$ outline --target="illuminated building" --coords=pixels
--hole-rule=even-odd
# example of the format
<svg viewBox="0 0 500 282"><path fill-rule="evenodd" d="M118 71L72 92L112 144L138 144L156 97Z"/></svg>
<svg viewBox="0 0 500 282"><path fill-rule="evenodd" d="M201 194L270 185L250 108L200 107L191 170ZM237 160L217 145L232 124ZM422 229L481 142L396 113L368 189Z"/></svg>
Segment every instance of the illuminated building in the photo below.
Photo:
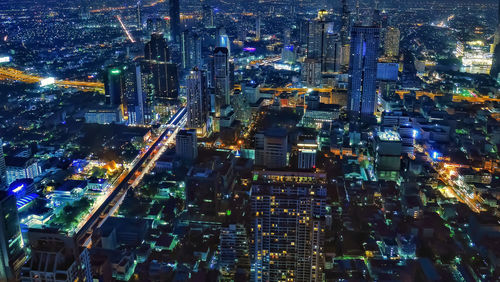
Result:
<svg viewBox="0 0 500 282"><path fill-rule="evenodd" d="M258 41L261 39L261 19L259 15L256 19L256 24L255 31L256 37L255 35L255 40Z"/></svg>
<svg viewBox="0 0 500 282"><path fill-rule="evenodd" d="M208 106L209 99L206 84L206 72L195 68L189 74L187 78L187 87L186 91L187 101L187 127L190 128L196 129L198 135L203 136L206 134L208 117L209 105Z"/></svg>
<svg viewBox="0 0 500 282"><path fill-rule="evenodd" d="M9 185L13 182L18 179L31 178L33 179L39 176L42 172L37 160L34 158L12 157L5 157L6 169L6 175L7 185Z"/></svg>
<svg viewBox="0 0 500 282"><path fill-rule="evenodd" d="M313 136L300 136L298 142L297 146L298 150L298 163L297 167L300 169L310 169L316 167L316 157L318 146L316 138Z"/></svg>
<svg viewBox="0 0 500 282"><path fill-rule="evenodd" d="M303 64L302 74L302 78L304 82L304 84L308 87L317 87L321 85L322 74L321 73L321 61L317 59L311 58L306 58Z"/></svg>
<svg viewBox="0 0 500 282"><path fill-rule="evenodd" d="M342 45L344 46L349 44L349 39L350 19L350 14L348 8L347 0L342 0L342 11L341 20L342 24L341 29L341 35Z"/></svg>
<svg viewBox="0 0 500 282"><path fill-rule="evenodd" d="M6 174L6 168L5 159L3 151L3 142L1 138L0 140L0 190L4 188L4 185L5 187L7 183Z"/></svg>
<svg viewBox="0 0 500 282"><path fill-rule="evenodd" d="M273 128L275 129L270 129L264 132L260 132L255 135L255 165L260 166L264 166L268 168L282 168L288 166L287 152L288 154L288 138L286 130L282 128Z"/></svg>
<svg viewBox="0 0 500 282"><path fill-rule="evenodd" d="M134 85L134 90L129 93L130 94L127 99L128 121L129 124L149 124L153 119L153 114L152 110L153 104L153 94L154 92L152 83L153 79L153 76L147 64L143 62L143 63L136 65L131 74L135 81Z"/></svg>
<svg viewBox="0 0 500 282"><path fill-rule="evenodd" d="M402 143L401 138L398 132L391 130L387 130L383 131L378 131L375 135L374 147L375 155L376 168L380 179L391 180L396 180L399 176L399 172L401 163Z"/></svg>
<svg viewBox="0 0 500 282"><path fill-rule="evenodd" d="M201 55L202 46L201 41L199 36L195 31L185 30L181 35L181 64L184 69L190 69L194 67L201 67L202 62Z"/></svg>
<svg viewBox="0 0 500 282"><path fill-rule="evenodd" d="M145 45L145 62L144 67L149 68L149 70L152 74L152 82L154 93L154 102L155 106L159 104L162 105L169 105L174 103L177 101L179 88L177 66L174 64L169 62L170 56L166 40L163 38L163 34L159 33L153 33L151 36L151 40Z"/></svg>
<svg viewBox="0 0 500 282"><path fill-rule="evenodd" d="M13 195L5 191L0 191L0 281L18 281L18 277L19 271L25 260L24 243L22 237L19 221L18 212L16 204L16 197Z"/></svg>
<svg viewBox="0 0 500 282"><path fill-rule="evenodd" d="M324 254L323 250L326 209L327 205L325 179L325 174L322 179L313 173L285 172L269 172L263 171L255 174L251 190L252 223L251 228L251 281L322 281Z"/></svg>
<svg viewBox="0 0 500 282"><path fill-rule="evenodd" d="M214 15L212 7L206 4L204 4L202 10L203 8L203 16L202 14L203 20L203 24L205 28L210 28L215 26L214 23Z"/></svg>
<svg viewBox="0 0 500 282"><path fill-rule="evenodd" d="M19 209L21 208L26 204L30 202L29 200L33 198L37 194L33 195L36 191L36 190L33 179L27 178L25 179L19 179L11 183L8 190L11 194L15 196L17 201L17 206Z"/></svg>
<svg viewBox="0 0 500 282"><path fill-rule="evenodd" d="M85 123L106 124L117 123L119 120L119 112L118 108L114 108L112 107L110 108L106 108L94 109L90 110L85 113Z"/></svg>
<svg viewBox="0 0 500 282"><path fill-rule="evenodd" d="M386 31L384 42L384 55L388 57L397 57L399 56L400 34L400 30L396 27L388 27Z"/></svg>
<svg viewBox="0 0 500 282"><path fill-rule="evenodd" d="M230 224L229 226L221 228L219 249L220 253L219 262L219 268L225 279L233 280L236 272L238 268L248 269L250 265L250 259L247 233L243 224Z"/></svg>
<svg viewBox="0 0 500 282"><path fill-rule="evenodd" d="M491 65L492 67L494 56L490 52L490 48L481 41L470 41L466 42L463 56L461 57L462 63L461 71L469 73L478 73L487 74L490 70Z"/></svg>
<svg viewBox="0 0 500 282"><path fill-rule="evenodd" d="M379 28L371 26L353 26L351 33L351 50L349 66L349 83L348 87L349 97L348 110L351 117L356 118L368 119L372 118L375 110L376 102L376 86L377 64L377 57L379 42Z"/></svg>
<svg viewBox="0 0 500 282"><path fill-rule="evenodd" d="M181 28L180 17L180 7L179 0L173 0L169 1L169 13L170 21L171 37L174 42L178 43L180 39Z"/></svg>
<svg viewBox="0 0 500 282"><path fill-rule="evenodd" d="M105 78L104 76L105 91L106 103L107 105L116 106L121 105L125 90L124 80L124 76L123 72L121 68L116 66L111 66L106 69Z"/></svg>
<svg viewBox="0 0 500 282"><path fill-rule="evenodd" d="M318 14L317 18L309 22L309 29L307 47L307 58L319 60L321 67L321 72L338 72L340 67L341 45L341 37L333 32L333 22L328 19L328 13L324 10L320 10Z"/></svg>
<svg viewBox="0 0 500 282"><path fill-rule="evenodd" d="M136 12L136 16L137 26L139 30L142 29L142 24L141 7L141 0L139 0L137 3Z"/></svg>
<svg viewBox="0 0 500 282"><path fill-rule="evenodd" d="M176 155L182 159L186 161L192 161L196 159L198 155L197 139L196 130L180 130L176 136Z"/></svg>
<svg viewBox="0 0 500 282"><path fill-rule="evenodd" d="M499 0L498 16L498 20L497 27L494 40L494 43L492 47L493 49L493 56L492 65L490 70L490 74L494 79L498 79L498 76L500 72L500 2Z"/></svg>
<svg viewBox="0 0 500 282"><path fill-rule="evenodd" d="M224 47L218 47L214 49L213 60L213 68L215 95L215 109L216 115L220 116L221 108L230 104L230 97L229 64L228 49Z"/></svg>
<svg viewBox="0 0 500 282"><path fill-rule="evenodd" d="M28 236L31 252L30 258L21 270L21 281L92 281L92 276L89 253L87 248L81 247L77 244L76 239L60 233L56 230L52 229L29 229Z"/></svg>

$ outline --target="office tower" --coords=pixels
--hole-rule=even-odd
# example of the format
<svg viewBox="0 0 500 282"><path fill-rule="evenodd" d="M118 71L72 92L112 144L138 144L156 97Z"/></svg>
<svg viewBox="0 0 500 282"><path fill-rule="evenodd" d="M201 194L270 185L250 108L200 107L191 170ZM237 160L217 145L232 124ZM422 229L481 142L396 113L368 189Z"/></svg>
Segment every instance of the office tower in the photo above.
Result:
<svg viewBox="0 0 500 282"><path fill-rule="evenodd" d="M264 132L260 132L255 135L255 165L260 166L264 166L268 168L282 168L288 166L288 160L287 156L288 150L288 138L286 130L282 128L274 128L268 130Z"/></svg>
<svg viewBox="0 0 500 282"><path fill-rule="evenodd" d="M224 278L223 281L235 281L235 275L238 269L243 269L245 270L250 268L250 258L247 233L244 225L240 224L231 224L228 226L222 226L220 233L220 240L219 249L220 253L219 262L219 270Z"/></svg>
<svg viewBox="0 0 500 282"><path fill-rule="evenodd" d="M299 136L297 144L298 158L298 162L297 167L300 169L311 169L316 167L316 155L318 147L317 140L315 136L309 136Z"/></svg>
<svg viewBox="0 0 500 282"><path fill-rule="evenodd" d="M18 212L16 204L16 197L8 192L4 191L0 191L0 281L16 281L20 270L25 260L24 243L22 237L18 215Z"/></svg>
<svg viewBox="0 0 500 282"><path fill-rule="evenodd" d="M112 106L117 106L121 104L124 96L125 88L124 79L124 75L121 68L117 66L111 66L106 68L104 80L105 88L105 94L106 104Z"/></svg>
<svg viewBox="0 0 500 282"><path fill-rule="evenodd" d="M379 42L379 28L371 26L353 26L351 33L351 41L350 48L351 52L349 66L349 80L348 89L349 97L348 110L352 118L356 119L360 117L363 119L370 119L374 114L376 103L376 86L377 64L377 57Z"/></svg>
<svg viewBox="0 0 500 282"><path fill-rule="evenodd" d="M497 27L494 40L493 49L493 61L492 66L490 72L490 76L494 78L494 79L498 79L498 76L500 72L500 2L499 0L498 16L498 20Z"/></svg>
<svg viewBox="0 0 500 282"><path fill-rule="evenodd" d="M151 61L166 62L170 61L170 55L168 46L166 41L164 38L162 33L153 33L149 42L145 44L145 48L144 50L145 56L145 60Z"/></svg>
<svg viewBox="0 0 500 282"><path fill-rule="evenodd" d="M192 161L196 159L198 155L197 139L196 130L180 130L176 136L176 155L182 159L186 161Z"/></svg>
<svg viewBox="0 0 500 282"><path fill-rule="evenodd" d="M255 32L256 33L255 40L258 41L261 39L261 18L259 15L256 19L256 23Z"/></svg>
<svg viewBox="0 0 500 282"><path fill-rule="evenodd" d="M136 12L136 16L137 26L139 30L142 29L142 21L141 8L141 4L142 6L141 0L139 0L137 3Z"/></svg>
<svg viewBox="0 0 500 282"><path fill-rule="evenodd" d="M228 52L228 57L232 56L231 55L231 43L228 36L226 31L224 27L219 27L217 30L216 38L217 37L216 47L222 47L227 48Z"/></svg>
<svg viewBox="0 0 500 282"><path fill-rule="evenodd" d="M187 127L189 128L196 129L199 136L204 136L206 133L206 129L208 117L209 106L208 104L209 100L206 84L206 72L196 68L189 72L187 79Z"/></svg>
<svg viewBox="0 0 500 282"><path fill-rule="evenodd" d="M396 27L388 27L386 31L384 46L384 55L388 57L398 57L399 55L400 34L400 30Z"/></svg>
<svg viewBox="0 0 500 282"><path fill-rule="evenodd" d="M169 12L170 22L171 38L174 42L178 43L180 40L181 27L180 18L180 9L179 0L169 0Z"/></svg>
<svg viewBox="0 0 500 282"><path fill-rule="evenodd" d="M324 250L323 252L326 206L326 176L319 176L315 173L285 172L274 171L270 172L263 171L255 173L251 191L252 224L251 229L251 281L322 281L322 274L324 266Z"/></svg>
<svg viewBox="0 0 500 282"><path fill-rule="evenodd" d="M326 48L324 63L324 67L323 71L327 72L331 72L335 73L340 72L341 68L342 45L341 41L341 37L339 33L327 33L326 40L327 43Z"/></svg>
<svg viewBox="0 0 500 282"><path fill-rule="evenodd" d="M154 100L155 105L169 105L173 104L177 101L179 89L177 65L168 62L170 58L168 47L166 41L161 33L152 33L150 42L147 43L145 47L145 63L144 67L149 69L153 76L154 95L155 101ZM141 71L147 71L142 69L141 69Z"/></svg>
<svg viewBox="0 0 500 282"><path fill-rule="evenodd" d="M309 29L307 49L307 58L318 60L321 65L321 72L334 72L338 71L339 66L335 66L336 62L340 63L341 47L340 36L333 32L333 22L328 18L329 16L328 12L324 10L320 10L316 19L309 22Z"/></svg>
<svg viewBox="0 0 500 282"><path fill-rule="evenodd" d="M144 61L136 65L135 69L136 85L136 95L134 99L135 118L135 122L132 122L132 124L150 124L153 120L153 109L155 97L154 96L155 91L154 88L154 77L149 62Z"/></svg>
<svg viewBox="0 0 500 282"><path fill-rule="evenodd" d="M205 4L202 8L202 14L203 26L206 28L211 28L215 26L214 23L214 15L213 10L211 6Z"/></svg>
<svg viewBox="0 0 500 282"><path fill-rule="evenodd" d="M202 45L199 35L195 32L191 30L184 30L181 35L181 64L183 69L191 69L194 67L201 67L202 63L201 55Z"/></svg>
<svg viewBox="0 0 500 282"><path fill-rule="evenodd" d="M349 43L349 39L350 19L350 15L347 3L347 0L342 0L342 6L341 25L341 35L342 45L350 44Z"/></svg>
<svg viewBox="0 0 500 282"><path fill-rule="evenodd" d="M2 189L7 185L6 172L6 166L4 154L3 149L3 142L1 138L0 141L0 190L4 190Z"/></svg>
<svg viewBox="0 0 500 282"><path fill-rule="evenodd" d="M92 276L89 253L87 248L79 246L75 238L59 233L59 231L52 229L29 229L28 236L31 252L30 258L21 270L21 281L92 281Z"/></svg>
<svg viewBox="0 0 500 282"><path fill-rule="evenodd" d="M399 173L401 162L402 145L402 141L399 133L393 130L387 130L383 131L378 131L375 136L374 143L375 158L377 173L379 179L391 180L395 180L399 177Z"/></svg>
<svg viewBox="0 0 500 282"><path fill-rule="evenodd" d="M214 49L213 57L214 65L213 63L214 73L213 71L215 94L215 109L216 113L220 116L221 107L222 108L230 104L230 91L229 62L228 49L224 47L218 47Z"/></svg>
<svg viewBox="0 0 500 282"><path fill-rule="evenodd" d="M302 79L307 87L313 88L314 87L319 87L321 84L322 75L321 70L321 64L320 60L312 58L306 58L304 61L303 65L303 69L301 75L302 75Z"/></svg>

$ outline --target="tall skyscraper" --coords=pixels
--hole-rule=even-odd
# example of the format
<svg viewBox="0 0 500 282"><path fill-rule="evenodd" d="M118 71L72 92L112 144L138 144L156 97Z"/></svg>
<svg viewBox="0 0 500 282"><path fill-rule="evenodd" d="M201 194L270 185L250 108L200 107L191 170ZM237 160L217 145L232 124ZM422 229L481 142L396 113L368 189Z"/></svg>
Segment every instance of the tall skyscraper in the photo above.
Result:
<svg viewBox="0 0 500 282"><path fill-rule="evenodd" d="M179 0L169 0L169 13L170 21L171 37L174 42L178 43L180 40L181 29L180 16L180 7Z"/></svg>
<svg viewBox="0 0 500 282"><path fill-rule="evenodd" d="M399 56L400 34L400 30L396 27L388 27L386 31L384 46L384 55L388 57L397 57Z"/></svg>
<svg viewBox="0 0 500 282"><path fill-rule="evenodd" d="M333 23L329 18L328 12L324 10L320 10L316 19L309 22L309 29L307 49L307 58L317 60L321 65L321 72L335 72L339 71L339 66L335 63L340 63L341 49L341 37L333 31Z"/></svg>
<svg viewBox="0 0 500 282"><path fill-rule="evenodd" d="M495 35L493 49L494 50L492 68L491 66L490 74L494 79L498 79L498 75L500 74L500 0L499 0L498 17L497 29Z"/></svg>
<svg viewBox="0 0 500 282"><path fill-rule="evenodd" d="M202 14L203 24L205 28L210 28L215 26L214 23L214 15L213 10L211 6L205 4L202 8Z"/></svg>
<svg viewBox="0 0 500 282"><path fill-rule="evenodd" d="M347 0L342 0L342 13L341 20L342 24L341 29L341 35L342 45L350 44L349 43L349 39L350 19L350 15L347 3Z"/></svg>
<svg viewBox="0 0 500 282"><path fill-rule="evenodd" d="M137 2L136 13L136 17L137 25L138 29L142 29L142 17L141 13L142 5L141 0L140 0L138 1Z"/></svg>
<svg viewBox="0 0 500 282"><path fill-rule="evenodd" d="M121 67L115 66L111 66L106 68L104 80L105 88L105 93L106 105L117 106L121 104L124 96L125 90L125 86L124 75L122 71Z"/></svg>
<svg viewBox="0 0 500 282"><path fill-rule="evenodd" d="M6 166L4 154L3 149L3 142L1 138L0 141L0 190L2 190L6 187L7 183L6 174Z"/></svg>
<svg viewBox="0 0 500 282"><path fill-rule="evenodd" d="M229 65L229 58L228 49L224 47L216 47L213 54L214 62L213 66L214 68L213 77L214 75L215 101L215 110L220 116L220 108L230 105L230 88Z"/></svg>
<svg viewBox="0 0 500 282"><path fill-rule="evenodd" d="M351 118L356 119L360 117L363 119L370 119L374 114L376 103L376 87L377 65L377 56L379 44L379 40L380 32L378 27L368 26L354 26L351 31L351 35L349 71L349 80L348 91L349 95L348 108Z"/></svg>
<svg viewBox="0 0 500 282"><path fill-rule="evenodd" d="M60 233L56 230L52 229L29 229L28 236L31 252L30 258L22 268L21 273L21 281L92 281L92 274L88 249L78 245L75 238Z"/></svg>
<svg viewBox="0 0 500 282"><path fill-rule="evenodd" d="M283 172L276 171L270 172L263 171L255 173L251 191L252 222L251 231L251 281L322 281L322 274L324 266L324 250L323 252L326 208L326 176L320 177L315 173Z"/></svg>
<svg viewBox="0 0 500 282"><path fill-rule="evenodd" d="M191 69L194 67L200 67L202 63L201 55L202 45L199 35L195 31L189 30L185 30L181 35L181 64L183 69Z"/></svg>
<svg viewBox="0 0 500 282"><path fill-rule="evenodd" d="M176 155L182 159L188 161L192 161L196 159L198 155L197 138L196 130L180 130L176 136Z"/></svg>
<svg viewBox="0 0 500 282"><path fill-rule="evenodd" d="M24 243L22 238L16 203L16 197L8 192L4 191L0 191L0 281L18 281L17 277L22 266L25 260Z"/></svg>
<svg viewBox="0 0 500 282"><path fill-rule="evenodd" d="M208 101L208 96L206 84L206 72L196 68L189 72L187 79L187 128L197 129L197 134L201 136L205 135L209 109Z"/></svg>
<svg viewBox="0 0 500 282"><path fill-rule="evenodd" d="M255 32L256 33L255 40L259 41L261 38L261 18L259 15L256 19L256 23Z"/></svg>
<svg viewBox="0 0 500 282"><path fill-rule="evenodd" d="M145 63L144 67L149 67L153 77L154 99L155 97L154 104L159 104L166 105L175 103L177 101L179 88L177 65L169 62L170 56L166 40L163 38L163 34L159 33L152 33L150 42L147 43L145 47Z"/></svg>

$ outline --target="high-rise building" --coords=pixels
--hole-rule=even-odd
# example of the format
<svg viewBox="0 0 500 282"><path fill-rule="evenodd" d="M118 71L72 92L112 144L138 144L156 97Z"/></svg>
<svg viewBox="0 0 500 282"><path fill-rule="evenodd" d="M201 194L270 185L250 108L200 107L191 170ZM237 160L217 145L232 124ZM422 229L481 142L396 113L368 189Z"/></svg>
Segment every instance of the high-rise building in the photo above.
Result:
<svg viewBox="0 0 500 282"><path fill-rule="evenodd" d="M251 190L252 223L251 230L251 281L322 281L324 262L324 252L323 247L324 241L325 219L327 205L326 192L326 175L311 173L273 171L273 172L260 171L255 174Z"/></svg>
<svg viewBox="0 0 500 282"><path fill-rule="evenodd" d="M168 46L166 41L164 38L162 33L152 33L150 41L146 43L144 51L145 55L145 59L149 61L168 62L170 59L170 55Z"/></svg>
<svg viewBox="0 0 500 282"><path fill-rule="evenodd" d="M37 159L33 158L17 157L5 157L6 169L6 175L7 185L9 185L17 179L30 178L34 179L40 175L41 175L42 171Z"/></svg>
<svg viewBox="0 0 500 282"><path fill-rule="evenodd" d="M298 158L298 162L297 167L300 169L311 169L316 167L316 157L318 146L317 140L315 136L310 136L304 135L306 136L299 136L297 144Z"/></svg>
<svg viewBox="0 0 500 282"><path fill-rule="evenodd" d="M258 41L261 39L261 18L259 15L256 19L256 24L255 31L256 37L255 35L255 40Z"/></svg>
<svg viewBox="0 0 500 282"><path fill-rule="evenodd" d="M393 130L387 130L383 131L380 131L376 133L373 144L375 153L376 166L378 178L388 180L396 180L399 176L399 172L401 163L402 145L402 141L399 133Z"/></svg>
<svg viewBox="0 0 500 282"><path fill-rule="evenodd" d="M213 58L214 62L213 65L214 71L213 71L215 94L215 107L216 115L220 115L220 110L224 107L230 105L230 87L229 64L229 56L228 49L224 47L218 47L214 49Z"/></svg>
<svg viewBox="0 0 500 282"><path fill-rule="evenodd" d="M192 161L196 159L198 155L197 138L196 130L180 130L176 136L176 155L182 159L188 161Z"/></svg>
<svg viewBox="0 0 500 282"><path fill-rule="evenodd" d="M111 66L107 68L106 67L106 71L104 79L105 89L105 97L107 105L116 106L120 105L124 96L125 90L125 86L124 75L120 66Z"/></svg>
<svg viewBox="0 0 500 282"><path fill-rule="evenodd" d="M29 229L28 236L31 252L30 258L21 270L21 281L92 281L92 276L89 253L87 248L78 246L75 238L60 233L56 230L52 229Z"/></svg>
<svg viewBox="0 0 500 282"><path fill-rule="evenodd" d="M384 55L388 57L397 57L399 56L400 34L400 30L396 27L388 27L386 31L385 37L384 48Z"/></svg>
<svg viewBox="0 0 500 282"><path fill-rule="evenodd" d="M219 265L221 273L227 280L223 281L235 281L235 274L238 269L249 269L250 263L250 258L247 232L243 224L231 224L228 226L221 227L219 248L220 254Z"/></svg>
<svg viewBox="0 0 500 282"><path fill-rule="evenodd" d="M24 251L24 244L21 232L15 195L5 191L0 191L0 281L18 281L18 275L21 268L24 263L26 255Z"/></svg>
<svg viewBox="0 0 500 282"><path fill-rule="evenodd" d="M201 52L202 48L202 44L199 35L195 32L191 30L185 30L181 35L181 64L183 69L191 69L194 67L201 67L202 63Z"/></svg>
<svg viewBox="0 0 500 282"><path fill-rule="evenodd" d="M348 91L349 95L348 110L352 118L356 119L360 117L363 119L370 119L373 115L375 111L376 101L376 87L377 65L377 56L379 44L379 39L380 33L378 27L368 26L354 26L351 32L351 36L349 68L349 78Z"/></svg>
<svg viewBox="0 0 500 282"><path fill-rule="evenodd" d="M174 42L178 43L180 40L181 29L180 16L180 7L179 0L170 0L169 3L169 13L170 21L171 37Z"/></svg>
<svg viewBox="0 0 500 282"><path fill-rule="evenodd" d="M4 190L2 189L7 185L6 172L6 167L4 154L3 149L3 142L1 138L0 141L0 190Z"/></svg>
<svg viewBox="0 0 500 282"><path fill-rule="evenodd" d="M288 151L288 138L286 130L282 128L274 128L268 130L264 132L260 132L255 135L255 164L258 166L264 166L268 168L282 168L288 166L288 159L287 155Z"/></svg>
<svg viewBox="0 0 500 282"><path fill-rule="evenodd" d="M189 72L187 79L187 127L189 128L196 129L198 135L202 136L206 134L207 120L208 120L209 104L208 106L209 99L206 84L206 72L196 68Z"/></svg>
<svg viewBox="0 0 500 282"><path fill-rule="evenodd" d="M141 13L142 5L141 0L139 0L138 2L137 0L136 13L136 23L139 30L142 29L142 17Z"/></svg>
<svg viewBox="0 0 500 282"><path fill-rule="evenodd" d="M163 37L162 33L153 33L151 36L151 41L146 44L145 49L145 63L144 67L149 67L153 77L154 95L154 104L168 105L176 102L178 97L179 87L177 65L169 62L169 52L166 40Z"/></svg>
<svg viewBox="0 0 500 282"><path fill-rule="evenodd" d="M498 16L498 20L497 27L494 40L493 49L493 61L492 66L490 70L490 76L497 80L500 73L500 0L499 1Z"/></svg>
<svg viewBox="0 0 500 282"><path fill-rule="evenodd" d="M202 8L202 14L203 26L206 28L211 28L215 26L214 23L214 15L213 10L211 6L205 4Z"/></svg>

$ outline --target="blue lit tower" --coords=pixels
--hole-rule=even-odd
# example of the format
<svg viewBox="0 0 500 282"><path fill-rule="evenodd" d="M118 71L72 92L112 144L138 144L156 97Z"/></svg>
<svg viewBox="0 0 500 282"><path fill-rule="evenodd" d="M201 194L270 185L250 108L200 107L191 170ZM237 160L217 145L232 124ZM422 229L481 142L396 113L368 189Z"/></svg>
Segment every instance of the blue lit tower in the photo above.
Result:
<svg viewBox="0 0 500 282"><path fill-rule="evenodd" d="M379 28L372 26L354 26L351 31L351 42L349 68L349 80L348 91L349 95L348 108L349 113L352 119L356 120L361 117L361 119L370 119L374 114L376 103L376 86L377 60L380 32Z"/></svg>
<svg viewBox="0 0 500 282"><path fill-rule="evenodd" d="M5 159L3 151L3 142L1 138L0 141L0 190L4 188L6 184L6 168Z"/></svg>
<svg viewBox="0 0 500 282"><path fill-rule="evenodd" d="M175 42L179 42L180 40L181 27L180 24L180 7L179 0L169 0L169 12L170 20L171 36L173 41Z"/></svg>
<svg viewBox="0 0 500 282"><path fill-rule="evenodd" d="M25 259L24 245L21 233L16 202L16 197L8 192L4 191L0 191L0 281L15 281L18 273L24 263Z"/></svg>
<svg viewBox="0 0 500 282"><path fill-rule="evenodd" d="M206 72L198 69L194 68L189 74L186 81L187 83L186 93L187 99L187 128L197 129L197 134L204 135L207 121L209 108L208 103L208 95L206 85Z"/></svg>

